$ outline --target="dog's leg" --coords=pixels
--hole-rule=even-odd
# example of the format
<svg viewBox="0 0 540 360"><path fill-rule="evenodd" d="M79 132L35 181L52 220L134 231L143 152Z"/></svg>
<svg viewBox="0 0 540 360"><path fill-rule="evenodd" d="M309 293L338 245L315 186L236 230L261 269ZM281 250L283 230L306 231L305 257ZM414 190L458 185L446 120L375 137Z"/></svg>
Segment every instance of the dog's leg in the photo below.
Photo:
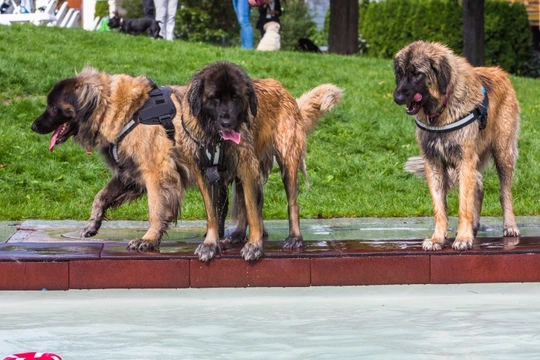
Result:
<svg viewBox="0 0 540 360"><path fill-rule="evenodd" d="M476 186L474 200L475 200L474 204L473 223L473 234L475 237L480 227L480 220L483 201L484 196L483 179L482 174L477 170L476 179Z"/></svg>
<svg viewBox="0 0 540 360"><path fill-rule="evenodd" d="M448 224L446 209L446 203L447 181L445 178L447 175L446 171L441 164L432 164L430 161L426 160L424 164L425 168L426 178L430 193L432 198L434 211L435 227L432 237L424 240L423 245L423 250L430 251L440 250L445 247Z"/></svg>
<svg viewBox="0 0 540 360"><path fill-rule="evenodd" d="M145 178L145 183L148 196L149 220L149 227L144 236L140 239L131 240L128 244L128 250L149 251L158 250L160 245L161 239L171 222L176 220L180 208L180 204L183 190L179 175L171 169L161 169L151 171Z"/></svg>
<svg viewBox="0 0 540 360"><path fill-rule="evenodd" d="M476 151L472 145L466 144L463 147L463 158L459 166L459 200L458 223L456 238L451 247L455 250L466 250L472 248L474 237L473 225L476 208L478 173L477 168L479 160Z"/></svg>
<svg viewBox="0 0 540 360"><path fill-rule="evenodd" d="M112 207L116 207L122 205L125 201L139 198L144 192L142 188L133 184L130 186L123 184L118 177L114 176L96 195L94 199L90 218L87 224L81 232L81 237L91 237L97 234L101 226L107 210Z"/></svg>
<svg viewBox="0 0 540 360"><path fill-rule="evenodd" d="M219 237L222 238L224 237L225 225L225 219L227 215L228 209L228 188L227 184L223 181L219 181L215 183L210 185L211 197L213 203L214 213L216 214L218 221L218 227Z"/></svg>
<svg viewBox="0 0 540 360"><path fill-rule="evenodd" d="M234 182L233 211L233 218L236 222L236 229L226 239L226 241L233 244L238 243L242 243L246 241L247 225L247 217L245 209L244 193L241 181L238 179ZM263 198L263 190L261 187L258 191L258 207L261 214L264 201ZM263 223L263 240L268 239L268 233Z"/></svg>
<svg viewBox="0 0 540 360"><path fill-rule="evenodd" d="M204 180L201 173L197 171L195 175L197 183L202 195L205 206L207 219L207 228L205 240L199 245L195 251L201 261L208 261L215 257L216 253L220 251L219 246L219 221L214 210L213 201L209 187L210 185L206 182Z"/></svg>
<svg viewBox="0 0 540 360"><path fill-rule="evenodd" d="M249 228L249 236L248 241L241 250L241 254L246 261L253 261L258 259L264 255L263 250L263 230L262 211L259 205L258 197L259 191L262 187L259 181L259 173L258 175L259 163L254 166L239 166L239 176L242 183L244 194L245 208L247 221ZM255 168L258 173L253 173Z"/></svg>
<svg viewBox="0 0 540 360"><path fill-rule="evenodd" d="M233 194L233 219L237 222L235 231L230 234L227 238L226 241L233 244L236 243L242 243L246 241L247 225L247 217L245 209L244 193L241 181L238 179L236 179L233 186L234 189Z"/></svg>
<svg viewBox="0 0 540 360"><path fill-rule="evenodd" d="M293 159L292 154L286 154L283 156L276 157L280 166L288 203L289 227L289 235L285 240L283 246L286 249L295 249L302 248L304 245L300 229L299 210L299 206L297 203L298 187L298 171L300 164L295 158ZM302 156L299 153L298 156Z"/></svg>
<svg viewBox="0 0 540 360"><path fill-rule="evenodd" d="M500 200L503 213L503 235L506 237L519 237L520 233L515 220L511 190L512 184L512 180L517 154L517 148L514 142L511 146L501 147L500 150L495 150L493 155L495 164L497 170L500 183Z"/></svg>
<svg viewBox="0 0 540 360"><path fill-rule="evenodd" d="M475 200L473 220L473 235L476 236L481 226L481 222L480 221L484 195L483 178L482 174L485 168L488 166L491 155L488 151L480 156L480 160L477 168L476 179L477 177L476 185ZM458 181L456 176L455 182Z"/></svg>

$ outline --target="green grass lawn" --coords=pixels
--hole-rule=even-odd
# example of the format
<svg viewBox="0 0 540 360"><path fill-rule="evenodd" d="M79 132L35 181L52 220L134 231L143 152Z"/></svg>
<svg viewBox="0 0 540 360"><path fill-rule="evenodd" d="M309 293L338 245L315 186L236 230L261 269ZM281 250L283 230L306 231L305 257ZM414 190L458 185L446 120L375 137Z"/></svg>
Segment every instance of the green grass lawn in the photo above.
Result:
<svg viewBox="0 0 540 360"><path fill-rule="evenodd" d="M419 154L414 137L414 122L393 101L394 80L392 61L349 56L307 54L292 52L261 53L233 48L221 48L201 44L162 41L113 33L88 32L81 29L18 26L0 26L0 220L47 219L87 219L94 196L111 176L97 153L90 157L70 140L50 153L48 149L49 136L39 136L30 130L31 123L45 108L46 95L54 83L63 78L72 76L87 64L111 73L145 74L161 85L186 83L195 71L212 61L225 60L241 64L252 77L270 77L278 79L295 97L321 83L330 82L344 88L345 94L342 103L324 118L308 139L307 167L311 186L308 192L302 184L299 199L302 218L331 217L361 217L428 216L432 215L431 200L425 182L405 172L402 167L407 158ZM540 84L538 80L511 77L523 110L519 143L520 154L513 189L516 215L540 215L540 129ZM275 169L266 187L264 214L266 219L287 219L287 206L279 172ZM486 174L483 216L501 216L498 179L492 166ZM202 199L196 189L189 189L184 200L181 219L205 219ZM147 220L146 198L110 212L109 219ZM449 198L449 214L455 216L457 212L457 195L454 191Z"/></svg>

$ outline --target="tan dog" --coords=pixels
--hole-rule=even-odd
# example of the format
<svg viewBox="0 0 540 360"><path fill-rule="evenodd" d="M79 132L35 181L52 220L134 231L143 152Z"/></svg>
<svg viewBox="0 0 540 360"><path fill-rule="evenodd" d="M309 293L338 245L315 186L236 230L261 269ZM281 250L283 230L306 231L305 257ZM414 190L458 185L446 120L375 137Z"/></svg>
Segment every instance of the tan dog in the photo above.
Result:
<svg viewBox="0 0 540 360"><path fill-rule="evenodd" d="M63 143L71 137L84 148L97 150L102 154L113 173L112 178L95 197L90 218L81 235L86 238L97 234L108 209L119 206L126 201L137 199L145 193L148 195L149 217L149 228L142 238L132 240L127 247L133 250L151 250L159 248L161 238L170 222L176 221L180 209L184 188L190 183L190 176L186 164L179 155L178 148L163 126L158 122L154 124L139 123L126 130L133 119L142 120L143 106L154 99L158 102L166 101L164 97L159 95L159 89L146 76L114 75L98 72L91 68L86 68L75 77L65 79L56 83L48 95L46 111L32 123L32 130L40 134L53 133L49 147L51 152L56 145ZM180 104L178 99L185 93L186 87L170 87L172 94L165 110L170 110L170 120L174 127L180 126L175 132L181 131L180 119ZM158 111L157 115L161 116L166 114Z"/></svg>
<svg viewBox="0 0 540 360"><path fill-rule="evenodd" d="M416 117L416 136L423 157L410 158L406 166L406 170L425 177L433 200L435 223L433 236L423 242L424 250L441 250L445 245L448 225L446 209L446 193L455 186L459 186L459 208L457 234L452 247L456 250L465 250L471 248L480 223L480 216L483 198L482 172L492 157L494 161L501 185L500 196L504 220L504 237L519 237L519 231L514 218L511 190L512 179L517 155L517 137L519 125L520 109L515 93L506 73L498 67L473 67L463 58L456 55L446 46L436 43L418 41L408 45L397 53L394 60L396 83L394 99L398 105L406 105L408 114Z"/></svg>
<svg viewBox="0 0 540 360"><path fill-rule="evenodd" d="M233 242L245 241L246 227L249 226L249 238L241 252L245 260L255 260L263 256L263 242L264 232L262 215L263 195L262 187L269 175L275 157L280 167L288 202L289 218L289 234L284 244L284 248L297 248L303 246L299 223L299 208L297 203L298 183L298 171L304 169L304 159L306 147L306 137L323 114L337 104L341 98L342 90L331 84L322 85L304 95L297 102L279 82L273 79L250 79L243 69L237 65L226 62L218 62L207 65L194 75L182 103L184 135L179 139L188 150L184 156L191 159L191 165L205 203L208 224L206 238L196 251L202 261L211 260L219 250L219 237L218 224L226 213L227 186L234 181L235 199L239 221L238 229L228 238Z"/></svg>

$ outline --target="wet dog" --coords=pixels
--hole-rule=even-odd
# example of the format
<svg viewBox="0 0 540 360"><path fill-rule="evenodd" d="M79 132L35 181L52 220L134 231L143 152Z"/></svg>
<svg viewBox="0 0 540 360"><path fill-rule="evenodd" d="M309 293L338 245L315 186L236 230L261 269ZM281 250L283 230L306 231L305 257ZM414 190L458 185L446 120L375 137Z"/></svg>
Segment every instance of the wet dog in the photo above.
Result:
<svg viewBox="0 0 540 360"><path fill-rule="evenodd" d="M91 68L85 68L79 75L57 82L47 96L47 108L32 124L32 130L40 134L53 133L49 146L50 151L70 138L84 148L99 150L114 175L95 197L89 221L81 232L81 237L90 237L97 234L108 209L138 198L146 193L148 197L149 215L149 228L142 238L131 240L127 248L134 250L153 250L159 247L160 241L169 224L177 219L184 190L191 178L186 164L179 155L177 142L171 134L181 132L180 113L180 98L184 95L186 87L178 86L165 88L157 87L146 76L113 75L98 72ZM166 96L167 91L171 91L171 97ZM152 115L159 115L160 122Z"/></svg>
<svg viewBox="0 0 540 360"><path fill-rule="evenodd" d="M435 223L433 236L423 242L424 250L440 250L445 246L447 233L446 193L455 186L459 186L459 209L457 233L452 246L456 251L472 248L474 237L480 226L480 215L484 196L482 174L491 157L494 161L500 182L500 199L503 212L503 236L508 237L519 237L519 231L515 221L511 191L512 179L518 153L517 144L520 110L515 93L506 73L498 67L473 67L462 57L455 55L447 46L437 43L418 41L408 45L398 52L394 59L396 86L393 98L398 105L405 105L407 114L416 117L416 138L423 156L409 159L406 165L408 171L425 177L433 200Z"/></svg>
<svg viewBox="0 0 540 360"><path fill-rule="evenodd" d="M203 197L207 215L207 233L204 242L195 250L201 260L208 261L219 251L219 224L226 211L227 201L227 186L234 182L234 202L239 223L237 228L226 240L233 242L245 241L247 227L249 226L249 239L240 252L245 260L255 260L263 256L263 242L264 232L262 215L263 195L263 185L266 181L272 168L274 156L279 165L287 196L289 217L289 236L285 240L284 247L289 249L303 247L299 223L299 207L297 203L298 183L298 170L305 172L304 160L306 148L306 137L323 114L333 108L341 98L342 90L331 84L321 85L296 100L276 79L251 79L240 66L227 62L216 62L206 66L194 74L182 102L182 124L184 131L180 140L188 150L184 155L185 159L191 157L194 175Z"/></svg>
<svg viewBox="0 0 540 360"><path fill-rule="evenodd" d="M160 33L161 28L158 21L150 17L136 18L138 19L121 18L116 11L113 17L109 19L108 25L110 29L119 28L120 32L123 33L135 35L141 34L146 32L147 35L156 38L161 38Z"/></svg>

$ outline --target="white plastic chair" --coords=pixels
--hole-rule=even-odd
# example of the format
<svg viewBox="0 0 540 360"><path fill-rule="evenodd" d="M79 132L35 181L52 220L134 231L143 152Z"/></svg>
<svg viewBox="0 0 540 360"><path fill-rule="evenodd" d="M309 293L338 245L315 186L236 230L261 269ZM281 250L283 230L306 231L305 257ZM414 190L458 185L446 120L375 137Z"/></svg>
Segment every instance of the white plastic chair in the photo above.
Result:
<svg viewBox="0 0 540 360"><path fill-rule="evenodd" d="M81 13L79 10L75 10L69 19L66 25L67 28L72 28L79 27L80 17L81 17Z"/></svg>
<svg viewBox="0 0 540 360"><path fill-rule="evenodd" d="M66 27L67 24L70 18L73 14L75 11L75 9L69 8L67 12L63 18L59 23L58 26L62 27Z"/></svg>
<svg viewBox="0 0 540 360"><path fill-rule="evenodd" d="M13 14L0 14L0 23L25 22L31 22L37 25L47 24L51 22L56 20L55 10L59 0L50 0L43 11L37 11L33 13Z"/></svg>
<svg viewBox="0 0 540 360"><path fill-rule="evenodd" d="M68 10L68 2L66 1L62 3L62 4L56 13L56 20L49 23L48 26L58 26L61 22L66 14Z"/></svg>
<svg viewBox="0 0 540 360"><path fill-rule="evenodd" d="M43 11L38 10L33 14L39 14L39 13L43 14L44 18L38 19L36 19L32 22L36 25L48 24L49 22L56 21L56 9L58 2L58 0L49 0L46 4L46 5Z"/></svg>

